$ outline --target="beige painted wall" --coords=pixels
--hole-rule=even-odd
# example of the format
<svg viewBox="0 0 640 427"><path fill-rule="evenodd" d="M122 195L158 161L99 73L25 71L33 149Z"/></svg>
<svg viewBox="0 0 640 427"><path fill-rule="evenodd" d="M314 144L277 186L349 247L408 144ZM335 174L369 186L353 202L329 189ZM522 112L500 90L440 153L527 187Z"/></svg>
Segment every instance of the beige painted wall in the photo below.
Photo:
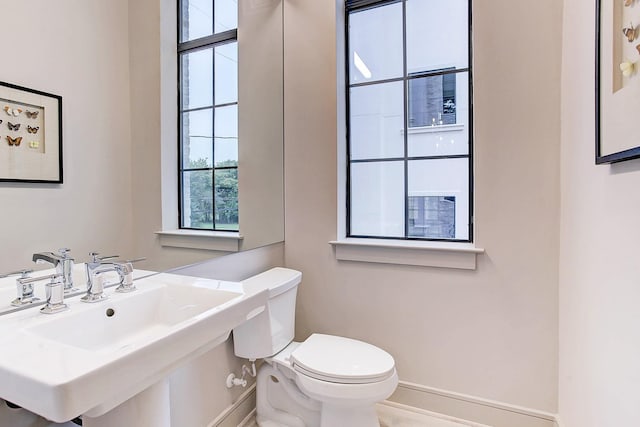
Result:
<svg viewBox="0 0 640 427"><path fill-rule="evenodd" d="M486 250L475 271L464 271L336 261L328 241L336 238L337 199L336 42L336 17L336 0L287 0L285 8L285 122L286 266L304 271L299 295L297 336L301 340L312 332L332 333L366 340L393 352L402 380L553 412L557 403L557 294L559 214L559 176L561 28L562 3L554 0L532 2L500 0L475 0L474 5L475 57L476 244Z"/></svg>
<svg viewBox="0 0 640 427"><path fill-rule="evenodd" d="M640 426L640 363L640 284L640 264L637 250L640 233L638 226L640 161L634 160L611 166L594 164L594 28L595 18L593 5L579 0L565 0L564 26L563 30L562 115L561 191L562 195L560 270L560 341L559 406L563 427Z"/></svg>
<svg viewBox="0 0 640 427"><path fill-rule="evenodd" d="M1 80L59 95L63 98L64 185L0 184L0 272L25 267L36 267L31 261L31 253L69 247L78 261L86 261L90 250L131 256L132 250L131 153L129 95L128 85L129 79L127 14L127 0L101 1L62 0L58 1L36 0L31 2L2 1L0 25L5 35Z"/></svg>

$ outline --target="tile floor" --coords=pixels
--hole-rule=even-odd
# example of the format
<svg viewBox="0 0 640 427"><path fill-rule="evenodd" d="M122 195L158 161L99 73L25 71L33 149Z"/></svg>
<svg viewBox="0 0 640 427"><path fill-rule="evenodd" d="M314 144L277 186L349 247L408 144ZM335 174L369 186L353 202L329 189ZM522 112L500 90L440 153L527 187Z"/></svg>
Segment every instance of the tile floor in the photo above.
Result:
<svg viewBox="0 0 640 427"><path fill-rule="evenodd" d="M388 402L386 403L377 405L377 410L380 421L381 427L491 427L459 419L441 414L431 412L403 405Z"/></svg>
<svg viewBox="0 0 640 427"><path fill-rule="evenodd" d="M394 403L389 402L388 404L382 404L376 405L381 427L491 427L488 426L459 419ZM242 427L258 427L254 417L242 425Z"/></svg>

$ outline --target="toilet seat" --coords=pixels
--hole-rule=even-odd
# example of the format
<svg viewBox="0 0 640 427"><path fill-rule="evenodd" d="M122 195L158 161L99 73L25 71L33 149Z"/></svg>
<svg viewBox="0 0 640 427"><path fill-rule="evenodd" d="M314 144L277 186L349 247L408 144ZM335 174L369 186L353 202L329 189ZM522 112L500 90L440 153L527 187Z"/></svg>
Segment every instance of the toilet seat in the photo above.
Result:
<svg viewBox="0 0 640 427"><path fill-rule="evenodd" d="M367 384L381 382L389 378L395 374L395 365L393 357L383 350L370 344L357 340L336 336L320 334L312 334L307 340L300 344L290 353L289 360L295 371L303 375L317 380L340 384Z"/></svg>

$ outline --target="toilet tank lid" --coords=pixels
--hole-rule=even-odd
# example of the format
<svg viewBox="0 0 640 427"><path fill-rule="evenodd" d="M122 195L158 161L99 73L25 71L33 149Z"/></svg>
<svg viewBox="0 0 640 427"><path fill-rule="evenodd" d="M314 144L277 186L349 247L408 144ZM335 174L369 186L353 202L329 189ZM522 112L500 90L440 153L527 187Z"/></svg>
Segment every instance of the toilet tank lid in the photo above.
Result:
<svg viewBox="0 0 640 427"><path fill-rule="evenodd" d="M280 267L276 267L247 279L242 282L245 293L257 293L267 289L269 290L269 298L279 295L297 286L301 281L302 273L299 271Z"/></svg>

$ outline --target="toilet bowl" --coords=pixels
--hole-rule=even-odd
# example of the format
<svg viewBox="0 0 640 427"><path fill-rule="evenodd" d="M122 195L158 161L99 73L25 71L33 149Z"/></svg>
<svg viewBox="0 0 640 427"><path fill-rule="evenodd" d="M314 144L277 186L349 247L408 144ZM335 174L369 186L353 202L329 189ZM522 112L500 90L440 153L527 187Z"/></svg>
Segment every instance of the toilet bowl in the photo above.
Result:
<svg viewBox="0 0 640 427"><path fill-rule="evenodd" d="M257 420L260 427L379 427L374 404L389 397L396 388L398 381L393 359L388 353L374 346L360 341L329 335L314 334L302 343L293 342L275 356L266 359L258 377Z"/></svg>
<svg viewBox="0 0 640 427"><path fill-rule="evenodd" d="M302 274L294 270L276 268L244 281L245 291L255 292L264 289L269 289L269 300L265 311L234 330L234 350L237 356L251 359L264 358L265 362L259 370L257 381L257 421L260 427L379 427L374 404L389 397L396 388L398 380L393 357L385 351L373 345L353 339L330 335L313 334L303 342L293 342L293 335L296 291Z"/></svg>

